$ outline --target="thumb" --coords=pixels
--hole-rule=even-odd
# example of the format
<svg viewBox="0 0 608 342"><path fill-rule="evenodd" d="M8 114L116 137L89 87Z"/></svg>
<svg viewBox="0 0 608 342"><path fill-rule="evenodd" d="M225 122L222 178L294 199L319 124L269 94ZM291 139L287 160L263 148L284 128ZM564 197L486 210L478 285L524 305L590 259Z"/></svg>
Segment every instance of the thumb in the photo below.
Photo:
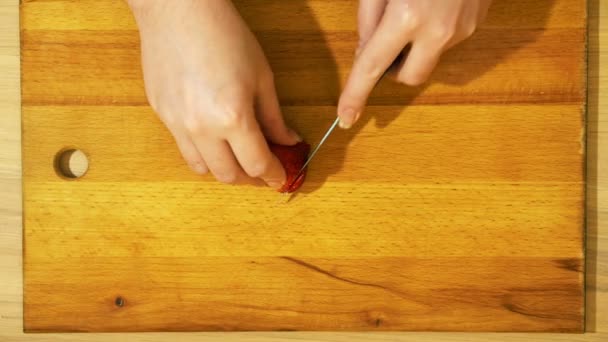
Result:
<svg viewBox="0 0 608 342"><path fill-rule="evenodd" d="M361 77L357 77L360 72L356 71L356 67L362 63L356 63L362 52L375 34L383 18L388 1L386 0L360 0L358 12L358 21L359 41L354 68L348 80L345 88L340 98L338 106L338 114L340 117L340 127L344 129L350 128L359 118L371 89L366 89L366 85L370 80L362 80ZM368 88L374 87L372 85L367 85Z"/></svg>
<svg viewBox="0 0 608 342"><path fill-rule="evenodd" d="M257 95L256 108L256 116L259 124L266 138L274 143L281 145L286 145L291 146L303 140L294 130L287 127L283 118L275 88L274 82L271 81L261 85Z"/></svg>
<svg viewBox="0 0 608 342"><path fill-rule="evenodd" d="M376 85L403 50L403 49L411 39L412 33L408 25L403 25L403 17L399 11L391 11L383 15L374 32L369 40L356 58L339 100L337 111L340 118L340 128L349 129L359 118L371 92Z"/></svg>

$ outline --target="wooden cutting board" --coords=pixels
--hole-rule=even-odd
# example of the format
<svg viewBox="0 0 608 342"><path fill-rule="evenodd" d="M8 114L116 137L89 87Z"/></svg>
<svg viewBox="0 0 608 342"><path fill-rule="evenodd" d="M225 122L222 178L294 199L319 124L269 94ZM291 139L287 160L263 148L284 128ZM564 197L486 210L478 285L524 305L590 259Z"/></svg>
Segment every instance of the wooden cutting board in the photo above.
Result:
<svg viewBox="0 0 608 342"><path fill-rule="evenodd" d="M531 1L525 0L495 1L488 19L474 37L447 53L427 86L412 89L385 81L375 90L364 118L352 131L336 131L310 167L308 179L300 194L286 204L284 197L268 189L227 186L189 172L169 134L147 105L140 68L137 30L128 10L121 0L24 0L21 4L24 214L25 327L26 331L344 330L525 331L581 332L583 328L583 278L586 1L580 0ZM356 41L356 0L239 0L237 6L261 42L273 67L285 118L314 144L333 120L339 90L349 70ZM79 149L88 157L89 169L80 179L61 176L58 155L68 149Z"/></svg>

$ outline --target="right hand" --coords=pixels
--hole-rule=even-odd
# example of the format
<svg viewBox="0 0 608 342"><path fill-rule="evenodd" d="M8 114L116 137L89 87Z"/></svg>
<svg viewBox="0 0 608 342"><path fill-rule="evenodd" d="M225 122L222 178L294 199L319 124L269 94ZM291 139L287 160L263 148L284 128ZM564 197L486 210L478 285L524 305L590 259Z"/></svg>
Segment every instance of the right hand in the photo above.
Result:
<svg viewBox="0 0 608 342"><path fill-rule="evenodd" d="M389 74L393 74L398 82L416 87L426 81L438 62L442 53L472 35L476 28L486 16L492 0L359 0L359 44L355 61L338 104L338 114L340 118L340 127L348 129L359 119L370 94L378 81L390 66ZM405 59L399 60L399 65L391 66L409 43L411 47Z"/></svg>
<svg viewBox="0 0 608 342"><path fill-rule="evenodd" d="M259 178L272 188L280 188L286 180L285 171L276 156L271 153L266 139L281 145L292 145L301 140L295 132L286 126L281 113L270 67L258 42L229 0L128 0L140 29L143 71L147 96L150 104L173 135L184 158L192 169L201 175L210 171L219 181L233 184L250 183L253 178Z"/></svg>

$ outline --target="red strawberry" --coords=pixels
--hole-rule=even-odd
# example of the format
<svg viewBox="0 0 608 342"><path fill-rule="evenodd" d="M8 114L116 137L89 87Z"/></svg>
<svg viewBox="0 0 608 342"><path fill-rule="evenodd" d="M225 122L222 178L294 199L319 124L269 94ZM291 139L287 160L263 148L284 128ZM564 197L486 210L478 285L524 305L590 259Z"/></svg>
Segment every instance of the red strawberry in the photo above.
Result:
<svg viewBox="0 0 608 342"><path fill-rule="evenodd" d="M304 181L306 173L306 170L305 170L298 176L299 171L305 163L310 151L310 145L304 142L300 142L292 146L279 145L269 142L270 149L277 157L285 169L286 173L286 181L282 188L277 191L283 193L290 193L294 192L300 188ZM298 177L299 178L295 179L297 175Z"/></svg>

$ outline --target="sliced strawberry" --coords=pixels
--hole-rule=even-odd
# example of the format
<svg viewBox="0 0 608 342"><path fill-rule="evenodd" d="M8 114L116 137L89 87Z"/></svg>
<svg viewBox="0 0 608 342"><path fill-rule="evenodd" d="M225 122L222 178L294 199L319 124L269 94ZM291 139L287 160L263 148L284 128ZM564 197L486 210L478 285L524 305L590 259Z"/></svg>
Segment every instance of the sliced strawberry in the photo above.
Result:
<svg viewBox="0 0 608 342"><path fill-rule="evenodd" d="M290 146L279 145L269 142L270 149L277 157L285 169L286 173L286 181L282 188L277 191L283 193L292 193L299 189L305 180L306 170L305 170L298 176L300 170L306 161L310 151L310 145L304 142L297 143L296 145Z"/></svg>

